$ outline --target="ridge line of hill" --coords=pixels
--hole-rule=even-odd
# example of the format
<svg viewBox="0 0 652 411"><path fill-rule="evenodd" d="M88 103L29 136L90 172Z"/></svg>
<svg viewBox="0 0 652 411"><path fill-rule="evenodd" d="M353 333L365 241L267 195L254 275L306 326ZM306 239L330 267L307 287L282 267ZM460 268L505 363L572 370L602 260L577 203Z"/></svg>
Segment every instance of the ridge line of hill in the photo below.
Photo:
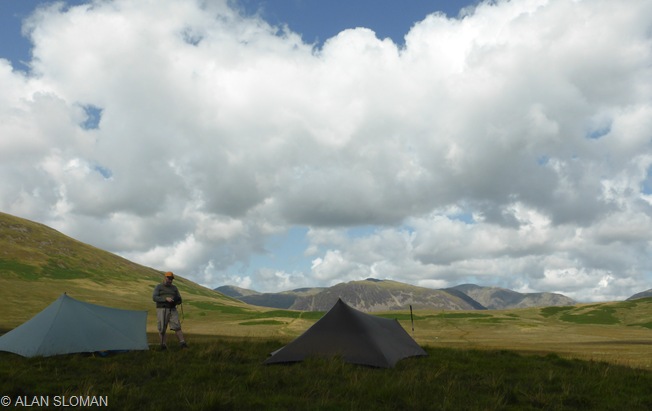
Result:
<svg viewBox="0 0 652 411"><path fill-rule="evenodd" d="M496 287L484 287L472 284L465 284L443 289L434 289L416 286L391 280L369 279L337 284L331 287L305 288L285 291L277 293L261 293L256 291L233 286L220 286L215 290L249 304L282 309L294 309L308 311L323 311L331 307L338 298L342 298L358 310L368 311L406 310L411 306L416 309L471 310L522 308L542 306L565 306L577 304L575 300L557 293L523 293Z"/></svg>

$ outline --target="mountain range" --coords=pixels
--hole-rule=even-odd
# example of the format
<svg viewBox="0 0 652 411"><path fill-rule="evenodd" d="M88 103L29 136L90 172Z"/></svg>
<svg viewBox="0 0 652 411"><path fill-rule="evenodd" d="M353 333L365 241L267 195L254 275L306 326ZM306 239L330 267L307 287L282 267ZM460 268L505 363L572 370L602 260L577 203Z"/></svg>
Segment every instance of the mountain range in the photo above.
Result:
<svg viewBox="0 0 652 411"><path fill-rule="evenodd" d="M477 310L523 308L542 306L567 306L576 304L575 300L560 294L552 293L523 293L496 287L484 287L472 284L465 284L450 288L436 289L421 287L390 280L370 279L342 283L326 288L303 288L275 293L262 293L229 285L216 288L215 290L249 304L267 307L308 311L327 311L340 298L357 309L370 312L375 311L406 310L411 306L415 309L456 310Z"/></svg>

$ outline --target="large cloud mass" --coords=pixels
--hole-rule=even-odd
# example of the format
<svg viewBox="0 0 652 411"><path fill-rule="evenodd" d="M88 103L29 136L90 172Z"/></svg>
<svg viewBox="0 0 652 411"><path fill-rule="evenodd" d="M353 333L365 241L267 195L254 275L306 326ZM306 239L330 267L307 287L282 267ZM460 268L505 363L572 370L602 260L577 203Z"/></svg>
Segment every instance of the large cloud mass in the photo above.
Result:
<svg viewBox="0 0 652 411"><path fill-rule="evenodd" d="M272 27L257 16L244 16L225 1L115 1L66 8L55 5L37 10L23 25L34 46L29 74L13 69L9 61L0 59L0 210L47 223L74 237L159 269L171 269L210 287L233 282L263 291L332 283L373 276L437 287L473 282L528 291L557 291L581 300L619 299L650 287L652 223L652 1L570 0L487 1L451 20L435 12L413 26L401 47L365 28L348 29L318 45L307 44L287 27ZM304 227L305 240L294 252L309 263L296 269L283 268L282 262L247 270L252 258L270 253L268 240L291 229Z"/></svg>

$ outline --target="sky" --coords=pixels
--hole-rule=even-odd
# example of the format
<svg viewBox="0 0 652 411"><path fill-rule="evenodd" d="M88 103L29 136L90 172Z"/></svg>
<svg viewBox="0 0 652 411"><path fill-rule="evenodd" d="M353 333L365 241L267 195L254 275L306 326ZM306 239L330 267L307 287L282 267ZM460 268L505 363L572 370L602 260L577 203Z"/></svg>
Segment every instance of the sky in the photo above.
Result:
<svg viewBox="0 0 652 411"><path fill-rule="evenodd" d="M0 211L46 224L69 236L156 269L170 271L211 288L229 284L264 292L329 285L372 277L439 289L471 282L523 292L558 292L582 302L620 300L652 287L652 0L389 1L227 0L105 0L50 3L33 0L1 0L0 11Z"/></svg>

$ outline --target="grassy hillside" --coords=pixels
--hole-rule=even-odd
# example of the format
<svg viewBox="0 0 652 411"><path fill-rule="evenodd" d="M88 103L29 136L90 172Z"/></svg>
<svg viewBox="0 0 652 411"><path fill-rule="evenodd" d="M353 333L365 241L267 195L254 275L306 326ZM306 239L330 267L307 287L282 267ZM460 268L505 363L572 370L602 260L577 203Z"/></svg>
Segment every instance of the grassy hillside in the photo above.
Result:
<svg viewBox="0 0 652 411"><path fill-rule="evenodd" d="M0 330L13 328L30 318L59 297L64 292L76 299L98 304L119 308L146 310L150 311L148 329L153 330L155 318L154 307L151 297L154 286L162 280L162 271L139 265L118 256L73 239L47 226L0 212L0 287L2 291L3 315L0 321ZM211 328L206 325L216 313L233 311L257 315L261 311L178 276L175 282L186 301L183 306L185 318L197 322L196 329Z"/></svg>

